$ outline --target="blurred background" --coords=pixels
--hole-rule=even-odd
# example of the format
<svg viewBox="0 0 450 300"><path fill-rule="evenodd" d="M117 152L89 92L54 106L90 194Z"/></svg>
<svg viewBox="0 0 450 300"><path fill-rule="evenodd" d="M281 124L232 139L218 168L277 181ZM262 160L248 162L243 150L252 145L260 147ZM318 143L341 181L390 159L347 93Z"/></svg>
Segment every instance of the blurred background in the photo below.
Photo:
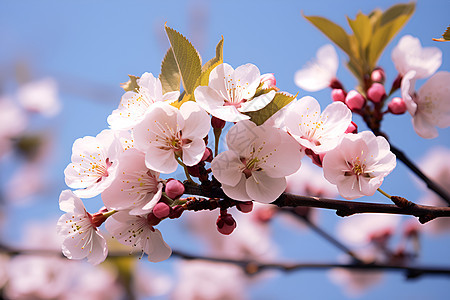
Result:
<svg viewBox="0 0 450 300"><path fill-rule="evenodd" d="M62 214L58 206L59 193L66 188L63 171L70 161L72 143L79 137L96 135L108 126L105 118L118 106L123 92L119 84L128 80L128 74L139 76L146 71L159 75L161 61L169 46L164 30L165 23L188 37L206 62L214 56L216 43L224 36L224 61L235 67L252 62L264 73L274 73L280 89L300 96L313 95L324 107L331 102L329 89L314 93L301 90L294 84L294 73L314 57L318 48L330 42L300 14L324 16L349 30L345 16L353 18L360 11L367 13L376 8L387 9L394 1L234 1L179 0L165 1L1 1L0 6L0 230L0 243L5 246L24 249L59 250L54 225ZM6 299L124 299L131 288L136 298L175 299L329 299L353 297L361 299L397 298L402 299L447 299L449 278L445 276L424 276L408 281L401 272L361 274L322 270L302 270L288 273L273 271L247 277L240 268L223 265L196 265L175 257L157 264L131 257L108 261L97 268L48 255L19 255L11 258L0 254L0 286ZM272 261L313 262L346 261L342 252L296 220L282 214L266 218L270 213L259 207L249 216L236 213L239 228L229 237L218 237L214 225L218 212L207 215L187 213L180 219L162 223L159 227L171 248L198 254L243 258L249 255ZM388 86L398 76L389 55L401 36L409 34L419 38L424 46L441 48L444 61L439 70L450 70L449 43L434 42L431 38L439 38L449 24L450 1L420 0L411 19L387 48L379 62L386 72ZM399 116L387 115L382 128L389 136L393 144L402 149L415 161L422 164L429 174L436 174L449 158L450 131L444 128L437 139L425 140L414 134L409 114ZM417 240L404 237L406 231L419 225L415 218L403 217L388 221L377 217L363 224L390 224L392 250L408 249L418 255L414 264L450 266L448 225L419 227L420 248L406 244ZM423 185L399 162L394 172L386 178L382 189L416 202L432 201ZM352 217L343 220L330 211L321 210L314 213L314 221L327 232L339 238L350 247L367 249L367 240L346 239L354 233L341 233L356 225L345 225ZM296 185L322 195L337 196L320 178L298 175ZM349 91L357 82L345 67L346 57L339 49L340 63L338 78ZM87 210L95 213L102 205L100 197L84 200ZM450 174L439 173L440 183L449 186ZM315 174L321 170L305 163L305 174ZM388 203L387 199L376 196L362 200ZM362 119L355 115L354 121L364 130ZM183 179L182 170L170 176ZM371 225L359 226L369 228L360 235L370 234ZM419 80L416 89L426 81ZM437 158L439 162L430 162L430 158Z"/></svg>

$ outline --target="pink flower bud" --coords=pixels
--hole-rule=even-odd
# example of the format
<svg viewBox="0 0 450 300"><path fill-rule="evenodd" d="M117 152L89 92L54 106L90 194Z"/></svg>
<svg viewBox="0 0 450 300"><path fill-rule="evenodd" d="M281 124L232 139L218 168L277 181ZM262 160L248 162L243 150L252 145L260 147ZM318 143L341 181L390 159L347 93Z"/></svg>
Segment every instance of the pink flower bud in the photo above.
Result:
<svg viewBox="0 0 450 300"><path fill-rule="evenodd" d="M226 210L222 210L216 222L217 228L219 232L225 235L229 235L233 232L237 225L232 215L227 213Z"/></svg>
<svg viewBox="0 0 450 300"><path fill-rule="evenodd" d="M238 202L236 206L238 210L244 213L248 213L252 211L253 207L253 202L251 201L248 201L244 202Z"/></svg>
<svg viewBox="0 0 450 300"><path fill-rule="evenodd" d="M386 95L385 89L383 85L379 83L373 83L371 87L367 90L367 95L369 99L370 100L375 103L378 103L382 101Z"/></svg>
<svg viewBox="0 0 450 300"><path fill-rule="evenodd" d="M353 111L354 110L359 110L363 108L365 104L365 99L360 93L355 90L352 90L348 92L348 93L345 100L345 104Z"/></svg>
<svg viewBox="0 0 450 300"><path fill-rule="evenodd" d="M171 219L175 219L180 217L184 211L184 209L181 205L177 205L173 207L172 208L170 212L169 217Z"/></svg>
<svg viewBox="0 0 450 300"><path fill-rule="evenodd" d="M184 185L179 181L174 179L169 181L166 184L165 191L168 197L172 199L180 198L179 197L183 194L185 190Z"/></svg>
<svg viewBox="0 0 450 300"><path fill-rule="evenodd" d="M201 160L202 161L204 161L211 162L213 158L212 154L212 150L210 148L206 147L204 154Z"/></svg>
<svg viewBox="0 0 450 300"><path fill-rule="evenodd" d="M344 102L346 97L345 92L341 89L333 89L331 93L332 100L335 101L339 101Z"/></svg>
<svg viewBox="0 0 450 300"><path fill-rule="evenodd" d="M152 213L149 213L147 216L147 220L149 225L152 226L154 226L160 223L161 219L157 217Z"/></svg>
<svg viewBox="0 0 450 300"><path fill-rule="evenodd" d="M215 117L213 116L212 115L211 122L211 126L215 129L223 129L226 123L227 122L223 120Z"/></svg>
<svg viewBox="0 0 450 300"><path fill-rule="evenodd" d="M262 223L266 223L270 221L274 215L276 211L273 207L266 207L259 209L255 212L256 220Z"/></svg>
<svg viewBox="0 0 450 300"><path fill-rule="evenodd" d="M276 88L276 80L273 73L267 73L260 76L260 81L263 85L262 88L265 89L272 88Z"/></svg>
<svg viewBox="0 0 450 300"><path fill-rule="evenodd" d="M357 129L358 128L356 124L352 121L351 122L348 127L346 131L344 132L347 133L351 133L356 134L358 132Z"/></svg>
<svg viewBox="0 0 450 300"><path fill-rule="evenodd" d="M371 75L371 79L373 82L384 83L386 77L385 74L384 70L380 68L375 68Z"/></svg>
<svg viewBox="0 0 450 300"><path fill-rule="evenodd" d="M398 97L394 97L390 102L388 105L388 111L392 113L393 114L402 114L406 112L407 108L405 102L402 98Z"/></svg>
<svg viewBox="0 0 450 300"><path fill-rule="evenodd" d="M171 209L169 205L163 202L158 202L154 207L152 212L157 218L162 219L168 217L171 211Z"/></svg>

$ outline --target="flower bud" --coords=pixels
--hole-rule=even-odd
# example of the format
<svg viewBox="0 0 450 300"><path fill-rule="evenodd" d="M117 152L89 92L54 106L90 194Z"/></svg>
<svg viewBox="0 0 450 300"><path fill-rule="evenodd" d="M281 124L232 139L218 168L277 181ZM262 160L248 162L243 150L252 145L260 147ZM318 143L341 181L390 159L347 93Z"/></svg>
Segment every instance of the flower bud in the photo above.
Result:
<svg viewBox="0 0 450 300"><path fill-rule="evenodd" d="M205 151L201 160L202 161L204 161L211 162L213 158L212 154L212 150L206 146Z"/></svg>
<svg viewBox="0 0 450 300"><path fill-rule="evenodd" d="M276 80L273 73L267 73L260 76L260 82L262 83L262 87L263 89L276 88L277 90L276 84Z"/></svg>
<svg viewBox="0 0 450 300"><path fill-rule="evenodd" d="M93 226L97 228L97 227L101 226L101 224L109 217L102 214L104 213L100 211L92 215L89 214L91 223Z"/></svg>
<svg viewBox="0 0 450 300"><path fill-rule="evenodd" d="M384 83L386 77L385 74L384 70L381 68L375 68L373 72L371 74L371 80L374 82L380 83Z"/></svg>
<svg viewBox="0 0 450 300"><path fill-rule="evenodd" d="M350 90L352 91L349 91L345 99L345 103L352 111L355 110L359 110L363 108L365 104L365 99L360 93L355 90Z"/></svg>
<svg viewBox="0 0 450 300"><path fill-rule="evenodd" d="M147 220L149 225L152 226L154 226L160 223L161 219L157 217L152 213L149 213L147 216Z"/></svg>
<svg viewBox="0 0 450 300"><path fill-rule="evenodd" d="M253 202L251 201L247 201L245 202L238 202L236 206L238 210L242 212L243 213L248 213L252 211L253 207Z"/></svg>
<svg viewBox="0 0 450 300"><path fill-rule="evenodd" d="M388 111L392 113L393 114L402 114L406 112L407 108L405 102L402 98L398 97L394 97L390 102L388 105Z"/></svg>
<svg viewBox="0 0 450 300"><path fill-rule="evenodd" d="M256 220L262 223L268 223L273 217L276 211L273 207L266 207L256 210L254 216L256 216Z"/></svg>
<svg viewBox="0 0 450 300"><path fill-rule="evenodd" d="M177 205L173 207L172 208L170 212L169 217L171 219L175 219L180 217L184 211L184 209L181 205Z"/></svg>
<svg viewBox="0 0 450 300"><path fill-rule="evenodd" d="M357 129L358 128L356 124L352 121L351 122L348 127L346 131L344 132L347 133L351 133L356 134L358 132Z"/></svg>
<svg viewBox="0 0 450 300"><path fill-rule="evenodd" d="M171 211L171 209L169 205L163 202L158 202L154 207L152 212L157 218L162 219L168 217Z"/></svg>
<svg viewBox="0 0 450 300"><path fill-rule="evenodd" d="M174 179L172 180L171 180L166 183L165 192L169 198L174 199L178 198L183 194L185 190L184 185L179 181Z"/></svg>
<svg viewBox="0 0 450 300"><path fill-rule="evenodd" d="M211 122L211 126L215 129L223 129L225 127L226 121L223 120L215 117L213 116L212 115Z"/></svg>
<svg viewBox="0 0 450 300"><path fill-rule="evenodd" d="M225 235L229 235L233 232L237 225L232 215L227 213L226 210L222 210L216 222L217 228L219 232Z"/></svg>
<svg viewBox="0 0 450 300"><path fill-rule="evenodd" d="M335 101L339 101L344 102L346 97L345 92L341 89L333 89L331 93L332 100Z"/></svg>
<svg viewBox="0 0 450 300"><path fill-rule="evenodd" d="M369 99L370 100L375 103L379 103L385 98L386 94L385 89L383 85L379 83L373 83L371 87L367 90L367 95Z"/></svg>

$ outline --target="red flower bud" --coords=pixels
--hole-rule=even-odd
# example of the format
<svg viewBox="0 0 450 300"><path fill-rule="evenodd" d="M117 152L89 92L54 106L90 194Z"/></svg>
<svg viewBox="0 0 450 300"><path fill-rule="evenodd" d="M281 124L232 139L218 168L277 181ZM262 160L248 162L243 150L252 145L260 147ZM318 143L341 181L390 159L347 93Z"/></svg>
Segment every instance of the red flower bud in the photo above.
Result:
<svg viewBox="0 0 450 300"><path fill-rule="evenodd" d="M211 120L211 124L213 128L218 129L223 129L225 127L226 121L220 119L213 116L212 116Z"/></svg>
<svg viewBox="0 0 450 300"><path fill-rule="evenodd" d="M380 68L375 68L371 75L371 79L373 82L384 83L386 77L385 74L384 70Z"/></svg>
<svg viewBox="0 0 450 300"><path fill-rule="evenodd" d="M367 95L369 99L370 100L375 103L378 103L382 101L386 96L386 94L385 89L383 85L379 83L373 83L371 87L367 90Z"/></svg>
<svg viewBox="0 0 450 300"><path fill-rule="evenodd" d="M238 210L244 213L248 213L252 211L253 207L253 202L251 201L248 201L244 202L238 202L236 206Z"/></svg>
<svg viewBox="0 0 450 300"><path fill-rule="evenodd" d="M232 215L227 213L226 210L222 210L216 222L217 228L219 232L225 235L229 235L233 232L237 225Z"/></svg>
<svg viewBox="0 0 450 300"><path fill-rule="evenodd" d="M348 127L346 131L344 132L347 133L352 133L356 134L358 132L357 129L358 128L356 124L352 121L351 122Z"/></svg>
<svg viewBox="0 0 450 300"><path fill-rule="evenodd" d="M171 180L166 183L165 192L169 198L174 199L178 198L183 194L185 190L184 185L179 181L174 179L172 180Z"/></svg>
<svg viewBox="0 0 450 300"><path fill-rule="evenodd" d="M168 217L171 211L171 209L169 205L163 202L158 202L154 207L152 212L157 218L162 219Z"/></svg>
<svg viewBox="0 0 450 300"><path fill-rule="evenodd" d="M354 110L359 110L363 108L365 104L365 99L360 93L355 90L352 90L348 92L348 93L345 100L345 104L353 111Z"/></svg>
<svg viewBox="0 0 450 300"><path fill-rule="evenodd" d="M388 111L392 113L393 114L402 114L406 112L407 108L405 102L402 98L398 97L394 97L390 102L388 105Z"/></svg>
<svg viewBox="0 0 450 300"><path fill-rule="evenodd" d="M346 97L345 92L341 89L333 89L331 93L331 96L333 101L337 101L344 102Z"/></svg>

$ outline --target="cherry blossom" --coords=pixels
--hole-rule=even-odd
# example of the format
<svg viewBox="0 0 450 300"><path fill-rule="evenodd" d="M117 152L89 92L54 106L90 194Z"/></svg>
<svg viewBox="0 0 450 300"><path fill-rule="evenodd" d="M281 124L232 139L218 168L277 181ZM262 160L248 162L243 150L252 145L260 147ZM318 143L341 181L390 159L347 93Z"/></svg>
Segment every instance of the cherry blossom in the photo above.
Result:
<svg viewBox="0 0 450 300"><path fill-rule="evenodd" d="M130 245L137 248L148 255L148 260L154 262L159 262L168 259L172 252L171 248L165 243L159 230L150 225L146 215L130 215L128 211L119 211L106 220L105 226L109 233L115 237L119 242L126 245Z"/></svg>
<svg viewBox="0 0 450 300"><path fill-rule="evenodd" d="M274 97L276 92L274 91L255 97L254 96L257 89L261 82L259 69L254 64L246 64L239 67L234 70L230 65L224 63L219 65L211 71L209 78L209 86L198 86L194 92L195 98L198 104L204 108L207 112L216 117L225 121L236 122L250 118L242 113L260 110L270 103Z"/></svg>
<svg viewBox="0 0 450 300"><path fill-rule="evenodd" d="M166 101L170 103L178 99L179 95L179 91L168 92L163 94L161 82L159 78L155 78L153 74L145 72L137 81L139 87L137 91L128 91L123 95L120 103L118 109L114 110L111 115L107 119L108 123L112 129L130 129L142 121L146 112L152 104L157 102Z"/></svg>
<svg viewBox="0 0 450 300"><path fill-rule="evenodd" d="M295 140L283 131L279 129L267 126L257 126L251 121L245 120L238 123L231 128L227 134L226 139L229 150L221 153L215 157L211 164L212 171L216 179L221 183L225 194L231 198L244 201L253 200L264 203L269 203L275 200L286 188L286 181L285 176L289 175L297 171L301 164L300 160L304 154Z"/></svg>
<svg viewBox="0 0 450 300"><path fill-rule="evenodd" d="M179 265L179 279L171 296L171 299L178 300L187 300L206 299L213 300L230 299L241 300L246 299L245 295L246 285L248 282L244 273L240 267L231 264L215 263L205 262L207 261L192 260L194 261L182 261Z"/></svg>
<svg viewBox="0 0 450 300"><path fill-rule="evenodd" d="M405 76L408 72L413 70L416 72L414 76L416 79L429 77L439 68L442 62L442 53L440 49L436 47L428 47L422 48L420 40L409 35L406 35L402 37L397 45L393 50L391 56L393 62L400 76Z"/></svg>
<svg viewBox="0 0 450 300"><path fill-rule="evenodd" d="M384 178L395 168L396 162L396 157L390 150L390 146L385 138L380 136L376 137L372 132L365 131L357 134L346 134L339 145L331 151L327 152L323 160L323 165L324 177L330 182L337 185L338 190L341 196L347 199L354 199L365 195L370 197L381 185Z"/></svg>
<svg viewBox="0 0 450 300"><path fill-rule="evenodd" d="M29 82L24 85L19 89L17 94L17 98L20 104L26 109L30 111L39 113L45 116L51 117L59 113L61 109L61 104L58 97L57 83L54 79L50 78L45 78L35 81Z"/></svg>
<svg viewBox="0 0 450 300"><path fill-rule="evenodd" d="M101 194L103 202L107 208L117 210L131 209L130 214L136 215L148 213L152 210L161 197L163 184L159 179L159 173L148 169L145 164L145 154L134 148L124 152L120 157L121 162L118 168L116 177L109 187Z"/></svg>
<svg viewBox="0 0 450 300"><path fill-rule="evenodd" d="M123 151L120 143L114 131L110 130L104 130L95 137L89 136L77 139L74 143L72 149L72 163L69 164L64 171L66 184L71 188L78 189L74 192L78 197L87 198L93 197L104 191L111 183L114 179L118 165L118 156Z"/></svg>
<svg viewBox="0 0 450 300"><path fill-rule="evenodd" d="M96 265L104 261L107 255L108 251L105 238L100 234L97 228L92 221L92 217L86 210L82 201L69 190L64 190L61 194L59 204L61 210L67 212L58 220L57 227L57 231L60 236L64 237L64 241L62 245L63 254L70 259L82 259L86 257L88 262L94 265Z"/></svg>
<svg viewBox="0 0 450 300"><path fill-rule="evenodd" d="M134 128L133 132L135 140L135 147L140 150L146 153L145 160L146 166L150 169L163 173L170 173L175 171L178 165L177 158L181 158L184 164L188 166L192 166L198 163L202 158L206 148L203 138L208 134L210 127L210 119L206 112L197 104L193 100L183 104L179 110L169 104L163 103L154 104L147 113L143 121Z"/></svg>
<svg viewBox="0 0 450 300"><path fill-rule="evenodd" d="M330 43L321 47L317 52L316 59L306 64L302 69L297 71L294 76L295 84L306 91L313 92L321 90L329 86L336 77L339 61L335 48Z"/></svg>
<svg viewBox="0 0 450 300"><path fill-rule="evenodd" d="M4 97L0 97L0 158L9 153L13 145L12 138L16 137L24 132L26 128L28 121L26 114L16 105L15 105L11 99Z"/></svg>
<svg viewBox="0 0 450 300"><path fill-rule="evenodd" d="M438 136L438 132L436 127L445 128L450 126L450 103L447 96L450 94L450 72L441 71L436 73L423 84L417 93L414 91L416 78L415 71L410 71L403 77L401 85L402 97L404 100L408 111L411 115L414 129L418 135L424 138L434 138Z"/></svg>
<svg viewBox="0 0 450 300"><path fill-rule="evenodd" d="M288 132L304 147L310 149L316 153L324 153L336 147L351 122L352 114L349 108L341 102L334 102L327 106L324 111L320 114L320 106L316 99L307 95L295 103L289 106L285 119L285 124Z"/></svg>

